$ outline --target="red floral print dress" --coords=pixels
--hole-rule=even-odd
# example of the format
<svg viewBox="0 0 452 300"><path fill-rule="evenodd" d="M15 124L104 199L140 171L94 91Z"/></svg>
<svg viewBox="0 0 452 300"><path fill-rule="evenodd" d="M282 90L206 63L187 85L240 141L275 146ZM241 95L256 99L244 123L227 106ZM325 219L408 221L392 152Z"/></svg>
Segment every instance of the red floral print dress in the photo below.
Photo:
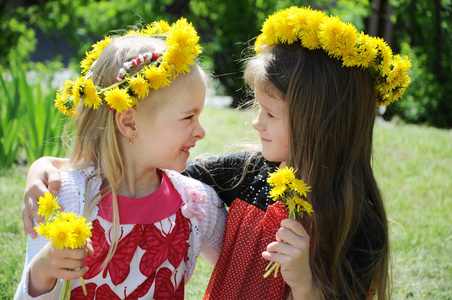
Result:
<svg viewBox="0 0 452 300"><path fill-rule="evenodd" d="M111 208L111 195L106 197L98 204L99 210L98 217L92 222L93 226L91 238L95 254L85 258L85 264L89 266L89 271L83 276L89 295L85 297L79 281L74 281L71 299L184 299L184 273L188 250L188 243L190 232L190 221L182 215L181 208L183 204L180 194L176 191L167 175L162 172L162 183L157 191L146 197L137 199L118 196L120 223L120 239L115 254L104 269L103 264L111 244L112 225Z"/></svg>

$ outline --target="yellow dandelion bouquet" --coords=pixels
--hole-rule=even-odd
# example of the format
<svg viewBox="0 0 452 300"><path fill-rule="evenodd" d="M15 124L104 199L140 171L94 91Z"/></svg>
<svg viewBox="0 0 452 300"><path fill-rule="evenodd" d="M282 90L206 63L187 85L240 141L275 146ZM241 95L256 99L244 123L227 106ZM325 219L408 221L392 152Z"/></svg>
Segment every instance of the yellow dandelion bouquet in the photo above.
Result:
<svg viewBox="0 0 452 300"><path fill-rule="evenodd" d="M353 25L342 21L336 17L328 17L323 12L303 7L291 7L273 14L267 18L255 43L255 53L261 52L267 45L300 43L304 47L310 50L320 49L326 52L331 56L342 61L344 67L358 67L367 69L373 79L377 106L387 105L401 98L411 81L408 72L411 66L407 56L393 55L391 49L382 38L373 37L358 31Z"/></svg>
<svg viewBox="0 0 452 300"><path fill-rule="evenodd" d="M304 213L307 213L310 218L313 212L311 204L305 200L307 193L311 191L310 187L305 184L304 181L295 177L296 172L293 168L285 167L285 168L277 170L269 175L267 181L272 188L269 193L271 198L275 201L281 200L285 205L288 211L289 218L294 220L298 217L303 217ZM265 270L264 278L268 277L274 270L274 276L276 278L279 267L279 263L269 262Z"/></svg>
<svg viewBox="0 0 452 300"><path fill-rule="evenodd" d="M152 52L143 53L133 60L124 63L118 74L115 84L105 88L96 87L91 79L92 69L101 53L114 39L108 36L92 46L92 50L88 52L85 59L81 61L82 75L74 81L70 80L65 82L63 87L56 96L55 105L62 113L68 116L76 115L76 107L82 101L85 106L97 109L106 102L110 110L121 112L137 104L137 99L143 99L148 95L150 88L155 90L169 85L170 81L180 74L190 73L190 66L194 65L194 60L201 52L201 48L198 44L199 38L195 29L186 19L182 18L170 26L166 21L155 22L140 30L130 30L124 36L133 35L150 36L165 39L166 50L162 53ZM131 72L134 67L145 63L149 63L138 72L133 74Z"/></svg>
<svg viewBox="0 0 452 300"><path fill-rule="evenodd" d="M75 215L73 212L60 212L60 207L56 198L50 193L46 193L44 197L40 197L38 203L38 214L45 218L45 222L34 228L38 234L45 237L50 240L56 249L70 248L75 249L83 247L86 245L86 240L92 235L91 231L92 227L90 222L86 224L86 220L84 217ZM60 296L60 300L65 299L70 299L71 287L71 280L65 280L62 292ZM85 297L87 294L86 288L84 284L83 278L80 278Z"/></svg>

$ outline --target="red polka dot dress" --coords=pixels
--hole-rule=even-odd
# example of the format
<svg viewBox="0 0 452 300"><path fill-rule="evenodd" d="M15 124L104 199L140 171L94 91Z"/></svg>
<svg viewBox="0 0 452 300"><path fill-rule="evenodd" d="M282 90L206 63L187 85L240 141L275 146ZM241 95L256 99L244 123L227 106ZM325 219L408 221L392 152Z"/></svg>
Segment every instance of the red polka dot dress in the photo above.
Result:
<svg viewBox="0 0 452 300"><path fill-rule="evenodd" d="M269 163L259 155L252 157L249 165L246 163L250 157L246 152L232 155L218 156L202 162L198 161L187 169L188 174L214 187L222 200L230 207L228 213L223 240L222 252L210 279L204 299L228 299L265 300L286 299L290 293L290 288L283 280L279 270L277 277L269 276L264 279L265 269L269 262L262 258L262 253L270 242L275 241L275 235L280 226L280 222L288 217L285 207L281 202L275 203L268 197L269 186L266 180L269 173L274 171L278 163ZM244 180L237 187L237 182L241 179L245 167L247 167Z"/></svg>

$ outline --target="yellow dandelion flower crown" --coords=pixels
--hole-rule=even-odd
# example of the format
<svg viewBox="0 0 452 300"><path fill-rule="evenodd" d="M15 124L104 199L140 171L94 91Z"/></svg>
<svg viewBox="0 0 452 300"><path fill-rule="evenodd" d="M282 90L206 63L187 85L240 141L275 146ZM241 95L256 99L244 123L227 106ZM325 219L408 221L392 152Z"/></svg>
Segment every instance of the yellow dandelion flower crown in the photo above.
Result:
<svg viewBox="0 0 452 300"><path fill-rule="evenodd" d="M408 56L392 55L392 50L382 38L372 37L359 31L351 24L343 22L338 18L326 16L323 12L304 7L292 7L275 13L267 18L255 43L255 52L260 53L266 45L301 43L302 46L310 50L321 49L327 52L329 56L341 60L344 67L359 67L367 69L374 81L377 106L387 105L397 100L401 97L411 81L408 72L411 66Z"/></svg>
<svg viewBox="0 0 452 300"><path fill-rule="evenodd" d="M201 52L201 48L198 44L199 38L195 29L186 19L182 18L170 26L167 22L163 21L154 22L141 30L131 30L122 36L133 35L151 36L165 39L166 50L162 53L150 52L141 54L136 58L125 63L119 71L115 84L105 88L95 86L90 78L93 66L101 53L114 39L108 36L92 46L92 50L86 53L86 58L81 61L82 76L73 81L69 80L65 82L63 88L56 95L55 105L63 114L71 116L76 114L76 108L79 102L83 101L84 105L93 109L98 109L104 102L108 105L110 110L121 112L137 104L137 99L145 98L148 94L150 89L156 90L170 84L171 80L180 74L190 73L190 66L194 65L194 60ZM149 63L136 73L131 74L132 68L145 63Z"/></svg>

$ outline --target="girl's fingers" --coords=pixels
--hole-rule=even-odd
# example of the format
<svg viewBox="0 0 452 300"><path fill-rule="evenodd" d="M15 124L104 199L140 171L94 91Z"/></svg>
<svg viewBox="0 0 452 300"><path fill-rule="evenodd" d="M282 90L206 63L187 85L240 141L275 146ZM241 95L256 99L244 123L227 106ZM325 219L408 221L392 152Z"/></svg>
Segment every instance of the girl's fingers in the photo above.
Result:
<svg viewBox="0 0 452 300"><path fill-rule="evenodd" d="M89 270L88 266L84 266L79 269L72 270L68 269L61 269L56 272L56 276L55 277L66 280L74 280L83 276Z"/></svg>
<svg viewBox="0 0 452 300"><path fill-rule="evenodd" d="M93 255L95 253L93 248L91 239L89 238L88 237L87 242L84 248L85 249L87 250L87 255Z"/></svg>
<svg viewBox="0 0 452 300"><path fill-rule="evenodd" d="M42 196L47 189L43 182L41 180L37 180L30 183L30 186L27 185L23 198L22 216L24 227L24 234L30 234L31 238L36 238L37 235L34 229L33 218L39 223L44 221L44 217L38 215L38 204L37 204L39 196Z"/></svg>
<svg viewBox="0 0 452 300"><path fill-rule="evenodd" d="M34 231L34 226L31 213L30 212L27 205L24 203L22 209L22 216L24 227L24 234L26 235L30 234L31 238L33 238L33 239L37 237L37 234L35 230Z"/></svg>
<svg viewBox="0 0 452 300"><path fill-rule="evenodd" d="M307 245L309 245L309 240L310 240L309 236L304 228L301 224L296 221L288 219L281 222L281 228L277 231L276 236L276 240L281 243L287 243L299 248L303 248Z"/></svg>
<svg viewBox="0 0 452 300"><path fill-rule="evenodd" d="M82 260L88 255L88 250L84 248L79 248L81 249L65 249L55 250L58 252L55 252L55 257L57 257L63 259Z"/></svg>
<svg viewBox="0 0 452 300"><path fill-rule="evenodd" d="M56 196L60 193L59 192L61 185L61 176L60 172L56 169L50 169L50 170L45 173L47 173L48 183L48 190L55 196Z"/></svg>
<svg viewBox="0 0 452 300"><path fill-rule="evenodd" d="M55 269L60 270L66 270L64 269L71 270L76 270L82 268L84 265L84 260L82 259L63 259L56 262L55 263Z"/></svg>
<svg viewBox="0 0 452 300"><path fill-rule="evenodd" d="M273 242L267 245L267 252L276 253L289 254L294 250L292 250L294 247L292 245L284 243L277 242Z"/></svg>
<svg viewBox="0 0 452 300"><path fill-rule="evenodd" d="M297 254L298 250L291 245L283 243L277 242L272 242L267 246L267 250L262 253L263 258L267 259L268 260L276 262L281 264L286 263L295 255Z"/></svg>
<svg viewBox="0 0 452 300"><path fill-rule="evenodd" d="M278 263L281 265L283 265L290 262L290 257L287 255L281 253L264 251L262 254L262 257L267 260L277 263Z"/></svg>
<svg viewBox="0 0 452 300"><path fill-rule="evenodd" d="M286 219L281 221L281 227L287 228L288 229L292 231L296 234L303 237L308 237L308 235L302 224L295 220L290 219Z"/></svg>

